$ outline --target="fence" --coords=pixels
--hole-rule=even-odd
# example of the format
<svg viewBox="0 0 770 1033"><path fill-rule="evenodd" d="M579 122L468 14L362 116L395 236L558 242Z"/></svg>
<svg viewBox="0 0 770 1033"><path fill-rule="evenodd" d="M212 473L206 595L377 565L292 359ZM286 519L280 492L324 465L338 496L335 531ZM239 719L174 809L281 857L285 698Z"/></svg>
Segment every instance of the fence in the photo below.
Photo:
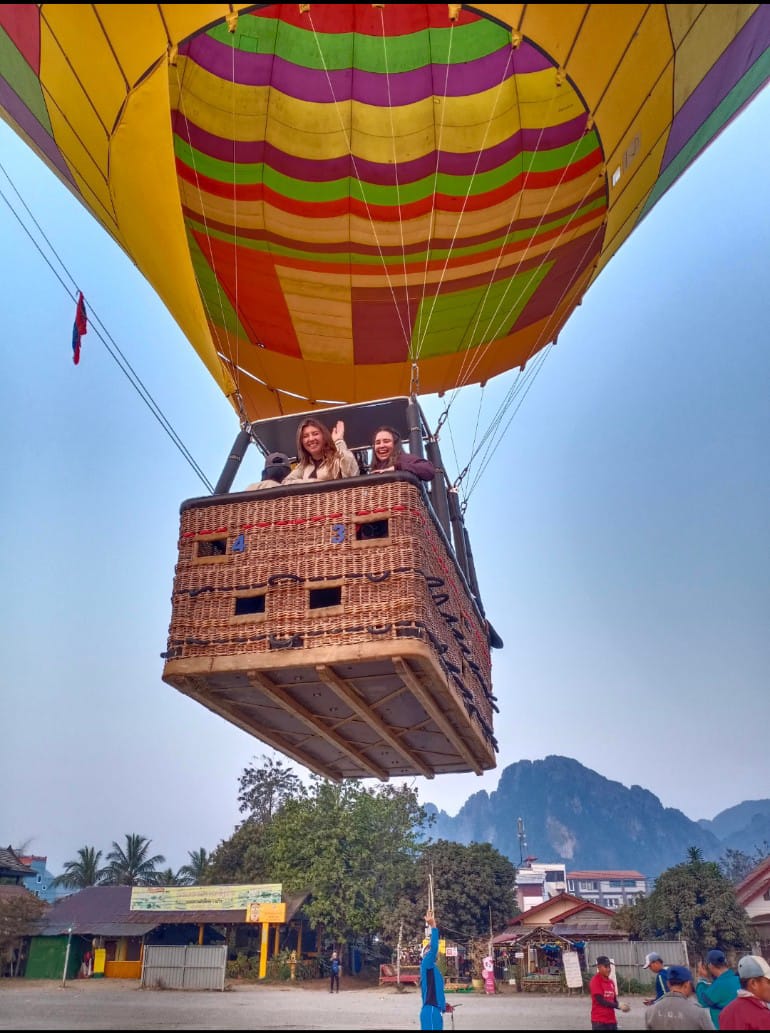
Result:
<svg viewBox="0 0 770 1033"><path fill-rule="evenodd" d="M593 940L586 943L585 958L588 973L593 974L596 958L601 955L609 956L614 961L617 976L623 979L654 985L655 975L643 967L646 954L653 952L659 954L667 966L674 964L689 966L688 954L686 941L667 941L655 940L641 941Z"/></svg>
<svg viewBox="0 0 770 1033"><path fill-rule="evenodd" d="M142 987L175 989L208 990L224 990L227 958L227 944L181 946L147 945L144 949L141 980Z"/></svg>

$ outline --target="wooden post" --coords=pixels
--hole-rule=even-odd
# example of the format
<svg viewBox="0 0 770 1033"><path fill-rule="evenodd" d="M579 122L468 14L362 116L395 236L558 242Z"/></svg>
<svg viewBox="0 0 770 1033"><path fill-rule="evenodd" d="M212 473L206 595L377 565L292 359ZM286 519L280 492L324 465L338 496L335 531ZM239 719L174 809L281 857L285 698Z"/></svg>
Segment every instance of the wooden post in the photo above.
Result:
<svg viewBox="0 0 770 1033"><path fill-rule="evenodd" d="M259 979L266 979L269 944L269 923L262 923L261 930L260 960L259 971Z"/></svg>

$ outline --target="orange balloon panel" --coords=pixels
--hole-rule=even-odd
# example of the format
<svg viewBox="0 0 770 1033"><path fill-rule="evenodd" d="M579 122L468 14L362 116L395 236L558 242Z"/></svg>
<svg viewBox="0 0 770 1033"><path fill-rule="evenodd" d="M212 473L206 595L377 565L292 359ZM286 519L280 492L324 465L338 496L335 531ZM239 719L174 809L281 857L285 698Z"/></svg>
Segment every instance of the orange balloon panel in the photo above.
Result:
<svg viewBox="0 0 770 1033"><path fill-rule="evenodd" d="M468 11L459 5L130 5L0 5L0 112L74 192L140 267L237 410L252 420L307 408L407 394L416 368L422 394L486 380L525 362L554 339L604 265L671 184L768 79L770 7L758 5L479 5Z"/></svg>

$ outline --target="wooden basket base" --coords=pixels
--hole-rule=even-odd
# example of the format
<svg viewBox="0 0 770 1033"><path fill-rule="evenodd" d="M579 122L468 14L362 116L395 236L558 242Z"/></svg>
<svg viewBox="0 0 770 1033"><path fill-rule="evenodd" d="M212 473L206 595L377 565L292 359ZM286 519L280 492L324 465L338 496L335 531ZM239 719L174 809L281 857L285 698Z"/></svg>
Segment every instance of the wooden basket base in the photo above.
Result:
<svg viewBox="0 0 770 1033"><path fill-rule="evenodd" d="M336 781L346 778L376 778L386 782L390 777L465 772L481 773L495 767L495 752L476 719L468 714L434 657L430 648L418 641L399 643L399 655L394 655L393 643L369 643L338 647L167 660L162 680L237 726L320 775Z"/></svg>

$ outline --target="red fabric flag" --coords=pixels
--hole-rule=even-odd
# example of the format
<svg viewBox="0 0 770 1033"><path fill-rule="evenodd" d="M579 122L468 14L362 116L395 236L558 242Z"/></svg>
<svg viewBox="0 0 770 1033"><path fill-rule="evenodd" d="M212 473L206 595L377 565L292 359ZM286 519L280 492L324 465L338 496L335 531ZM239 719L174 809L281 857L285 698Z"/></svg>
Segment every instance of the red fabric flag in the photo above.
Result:
<svg viewBox="0 0 770 1033"><path fill-rule="evenodd" d="M73 363L77 365L80 359L81 337L87 333L87 316L83 293L79 292L75 319L72 336Z"/></svg>

